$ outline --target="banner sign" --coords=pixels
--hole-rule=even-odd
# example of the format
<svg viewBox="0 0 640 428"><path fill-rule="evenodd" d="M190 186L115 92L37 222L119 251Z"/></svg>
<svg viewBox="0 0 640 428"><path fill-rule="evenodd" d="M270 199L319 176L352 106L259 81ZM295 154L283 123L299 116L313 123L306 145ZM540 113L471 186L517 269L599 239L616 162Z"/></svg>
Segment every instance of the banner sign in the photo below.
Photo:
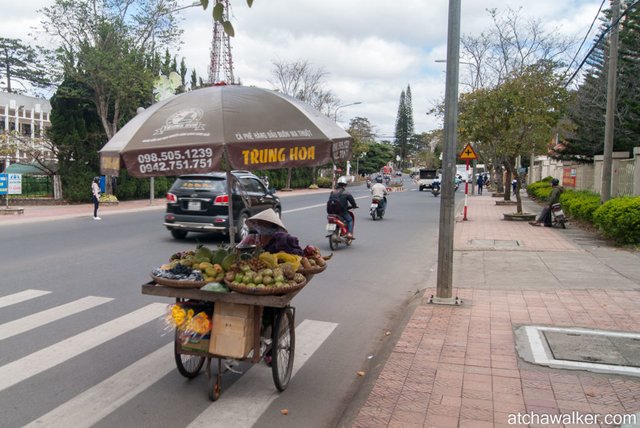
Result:
<svg viewBox="0 0 640 428"><path fill-rule="evenodd" d="M6 195L8 192L8 174L4 173L3 173L1 174L0 175L0 195Z"/></svg>

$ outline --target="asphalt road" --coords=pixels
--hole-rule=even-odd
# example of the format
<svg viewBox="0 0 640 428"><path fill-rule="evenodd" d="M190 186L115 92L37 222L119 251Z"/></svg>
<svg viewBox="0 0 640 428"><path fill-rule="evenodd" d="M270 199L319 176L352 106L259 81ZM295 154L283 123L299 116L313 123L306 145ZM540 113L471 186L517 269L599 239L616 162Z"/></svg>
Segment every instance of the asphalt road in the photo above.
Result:
<svg viewBox="0 0 640 428"><path fill-rule="evenodd" d="M141 295L140 286L149 280L148 273L176 251L193 249L198 241L212 247L221 241L217 236L191 235L184 241L174 240L162 226L162 210L112 215L99 222L83 218L0 227L0 427L18 427L39 419L41 426L70 426L172 427L193 426L322 427L337 426L353 404L367 376L357 376L358 371L369 373L380 364L391 336L387 336L404 316L408 304L433 270L436 262L439 200L427 192L421 192L407 179L407 191L390 194L385 219L373 222L368 215L369 194L365 186L351 189L361 208L356 211L355 244L337 250L326 271L316 276L295 298L297 332L296 372L285 392L277 394L267 366L242 364L233 368L243 374L225 373L222 397L215 403L208 401L206 374L189 381L180 376L173 361L172 336L160 319L170 299ZM325 253L330 252L325 234L325 193L283 198L283 220L290 232L298 237L302 245L316 245ZM288 416L281 415L281 409L288 409Z"/></svg>

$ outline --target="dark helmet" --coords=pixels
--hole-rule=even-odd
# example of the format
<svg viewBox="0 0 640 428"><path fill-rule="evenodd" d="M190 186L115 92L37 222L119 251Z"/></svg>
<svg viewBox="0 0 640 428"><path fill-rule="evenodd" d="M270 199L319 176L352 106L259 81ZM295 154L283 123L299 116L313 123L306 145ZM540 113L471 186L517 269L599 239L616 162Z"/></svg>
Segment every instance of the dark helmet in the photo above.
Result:
<svg viewBox="0 0 640 428"><path fill-rule="evenodd" d="M100 177L98 176L94 177L93 180L94 182L98 182L100 181Z"/></svg>
<svg viewBox="0 0 640 428"><path fill-rule="evenodd" d="M559 185L559 180L555 178L551 181L552 186L556 186Z"/></svg>
<svg viewBox="0 0 640 428"><path fill-rule="evenodd" d="M377 176L376 178L376 182L378 183L382 183L383 181L382 177L381 176Z"/></svg>

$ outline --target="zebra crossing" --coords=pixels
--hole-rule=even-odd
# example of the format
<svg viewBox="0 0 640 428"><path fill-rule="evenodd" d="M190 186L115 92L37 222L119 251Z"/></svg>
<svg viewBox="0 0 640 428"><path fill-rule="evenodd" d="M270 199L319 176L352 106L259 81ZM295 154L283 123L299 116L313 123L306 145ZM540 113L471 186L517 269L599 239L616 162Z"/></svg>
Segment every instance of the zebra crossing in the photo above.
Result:
<svg viewBox="0 0 640 428"><path fill-rule="evenodd" d="M30 417L20 425L28 427L88 427L94 425L155 385L164 377L176 369L173 352L174 345L171 341L116 372L41 415L29 413L28 409L17 409ZM76 334L0 366L0 394L17 385L37 385L37 376L49 371L55 371L57 366L117 338L122 338L133 330L158 320L165 312L167 303L150 303L128 313ZM225 391L217 402L208 404L200 415L188 415L184 422L191 427L206 426L250 427L279 395L271 383L270 369L260 364L251 367ZM99 307L118 303L112 297L87 296L10 321L0 325L0 349L4 340L23 334L27 334L47 325L53 325L69 316ZM338 324L321 321L305 320L296 327L296 351L292 377L333 332ZM27 303L32 299L47 296L51 292L44 290L27 289L16 293L0 296L0 308ZM0 427L7 426L0 417ZM205 399L207 391L200 391ZM5 411L0 403L0 413Z"/></svg>

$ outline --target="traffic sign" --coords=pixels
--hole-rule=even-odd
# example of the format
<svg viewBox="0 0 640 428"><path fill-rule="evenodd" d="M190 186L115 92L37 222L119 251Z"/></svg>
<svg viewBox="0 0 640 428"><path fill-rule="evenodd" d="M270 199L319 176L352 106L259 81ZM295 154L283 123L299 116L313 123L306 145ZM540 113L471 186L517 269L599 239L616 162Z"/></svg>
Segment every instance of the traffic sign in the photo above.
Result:
<svg viewBox="0 0 640 428"><path fill-rule="evenodd" d="M477 155L474 150L470 143L467 143L463 150L462 151L459 156L460 159L465 160L473 160L477 159Z"/></svg>

